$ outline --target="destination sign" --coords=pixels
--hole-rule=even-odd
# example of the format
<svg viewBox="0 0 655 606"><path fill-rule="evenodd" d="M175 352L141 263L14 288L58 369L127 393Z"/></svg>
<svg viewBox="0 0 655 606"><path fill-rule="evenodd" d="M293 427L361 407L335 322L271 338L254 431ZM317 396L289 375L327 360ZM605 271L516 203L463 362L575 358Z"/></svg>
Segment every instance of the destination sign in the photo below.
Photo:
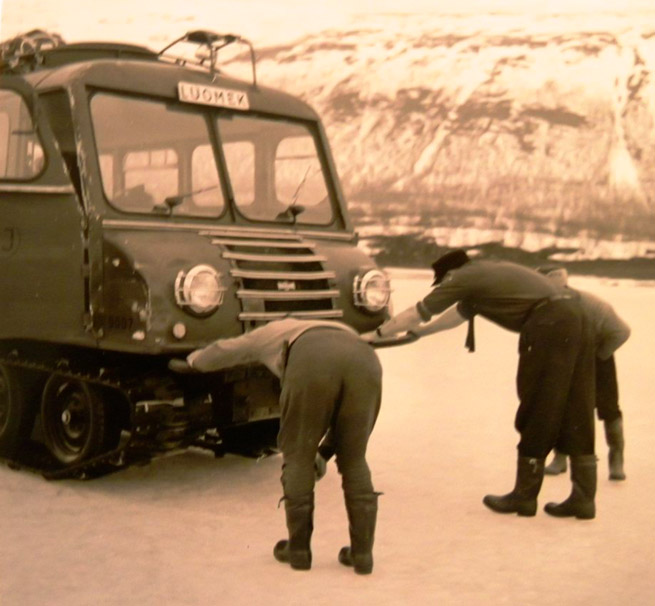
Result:
<svg viewBox="0 0 655 606"><path fill-rule="evenodd" d="M178 89L179 98L182 102L224 107L241 110L249 110L249 100L246 92L237 90L186 82L178 82Z"/></svg>

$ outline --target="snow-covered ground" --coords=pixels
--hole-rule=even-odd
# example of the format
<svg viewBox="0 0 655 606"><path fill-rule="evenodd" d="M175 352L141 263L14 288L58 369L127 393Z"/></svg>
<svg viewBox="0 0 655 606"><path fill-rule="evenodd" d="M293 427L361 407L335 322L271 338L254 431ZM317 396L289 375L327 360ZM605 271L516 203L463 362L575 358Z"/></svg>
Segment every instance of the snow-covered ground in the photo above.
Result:
<svg viewBox="0 0 655 606"><path fill-rule="evenodd" d="M552 519L540 509L547 501L565 499L571 486L567 477L545 478L536 518L496 515L482 505L483 494L508 492L513 486L517 437L512 426L516 403L514 384L517 336L483 321L478 322L476 354L464 350L464 328L426 338L403 348L379 350L385 373L383 408L369 447L369 460L381 498L373 575L362 578L337 563L338 548L347 543L347 526L338 473L332 463L317 492L312 571L298 573L272 559L272 546L285 535L283 507L278 509L280 458L276 456L259 461L231 456L216 460L201 451L191 451L95 480L49 482L37 476L0 467L0 605L5 606L71 606L340 605L344 604L478 606L607 606L652 604L655 593L655 494L654 437L655 284L573 278L572 285L593 291L610 301L633 328L633 336L617 355L626 431L626 482L607 480L606 447L598 425L599 480L595 521ZM393 270L395 311L400 311L426 293L431 279L428 272Z"/></svg>

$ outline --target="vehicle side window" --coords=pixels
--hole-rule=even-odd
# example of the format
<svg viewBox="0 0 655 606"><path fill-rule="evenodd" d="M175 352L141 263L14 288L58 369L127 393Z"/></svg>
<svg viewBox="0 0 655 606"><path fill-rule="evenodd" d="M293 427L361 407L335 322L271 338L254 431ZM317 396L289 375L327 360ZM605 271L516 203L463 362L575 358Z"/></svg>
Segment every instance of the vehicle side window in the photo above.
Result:
<svg viewBox="0 0 655 606"><path fill-rule="evenodd" d="M40 173L44 166L44 153L29 111L22 97L13 90L0 90L0 179L26 180L31 179Z"/></svg>

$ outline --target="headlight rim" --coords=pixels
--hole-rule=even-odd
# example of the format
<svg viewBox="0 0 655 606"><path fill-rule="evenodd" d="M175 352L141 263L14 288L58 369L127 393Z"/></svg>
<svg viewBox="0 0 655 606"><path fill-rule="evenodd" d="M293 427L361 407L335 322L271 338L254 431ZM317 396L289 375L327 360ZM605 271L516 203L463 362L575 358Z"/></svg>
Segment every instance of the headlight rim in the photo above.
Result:
<svg viewBox="0 0 655 606"><path fill-rule="evenodd" d="M371 268L357 274L354 279L353 284L353 300L355 307L372 314L380 313L389 307L391 303L391 286L389 277L384 271L378 268ZM368 285L375 279L381 279L385 282L385 286L382 290L386 291L386 295L383 303L374 304L369 301L366 296Z"/></svg>
<svg viewBox="0 0 655 606"><path fill-rule="evenodd" d="M175 278L174 291L176 304L184 311L195 317L208 317L217 311L223 303L226 289L222 280L222 274L210 264L197 264L186 270L180 270ZM193 302L192 284L194 279L203 272L209 273L216 282L216 300L209 305L201 306Z"/></svg>

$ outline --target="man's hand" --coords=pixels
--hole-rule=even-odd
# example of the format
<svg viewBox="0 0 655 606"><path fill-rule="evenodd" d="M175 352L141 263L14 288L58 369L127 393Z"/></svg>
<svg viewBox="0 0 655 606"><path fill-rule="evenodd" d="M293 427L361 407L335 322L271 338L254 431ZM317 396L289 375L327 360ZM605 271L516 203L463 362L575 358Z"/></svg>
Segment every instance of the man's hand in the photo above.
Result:
<svg viewBox="0 0 655 606"><path fill-rule="evenodd" d="M418 338L430 334L429 330L427 329L428 325L429 324L421 324L417 326L416 326L410 331L407 333L412 334Z"/></svg>
<svg viewBox="0 0 655 606"><path fill-rule="evenodd" d="M172 371L181 374L191 374L199 372L191 366L185 359L180 359L174 358L168 361L168 368Z"/></svg>
<svg viewBox="0 0 655 606"><path fill-rule="evenodd" d="M377 337L377 335L376 331L371 331L364 333L360 334L361 338L368 343L371 343L375 341Z"/></svg>
<svg viewBox="0 0 655 606"><path fill-rule="evenodd" d="M327 461L317 452L315 459L314 467L315 471L315 476L317 482L324 477L327 471Z"/></svg>
<svg viewBox="0 0 655 606"><path fill-rule="evenodd" d="M416 326L421 325L422 321L416 305L406 309L385 322L378 328L378 334L383 337L389 337L395 334L403 334L414 330Z"/></svg>

